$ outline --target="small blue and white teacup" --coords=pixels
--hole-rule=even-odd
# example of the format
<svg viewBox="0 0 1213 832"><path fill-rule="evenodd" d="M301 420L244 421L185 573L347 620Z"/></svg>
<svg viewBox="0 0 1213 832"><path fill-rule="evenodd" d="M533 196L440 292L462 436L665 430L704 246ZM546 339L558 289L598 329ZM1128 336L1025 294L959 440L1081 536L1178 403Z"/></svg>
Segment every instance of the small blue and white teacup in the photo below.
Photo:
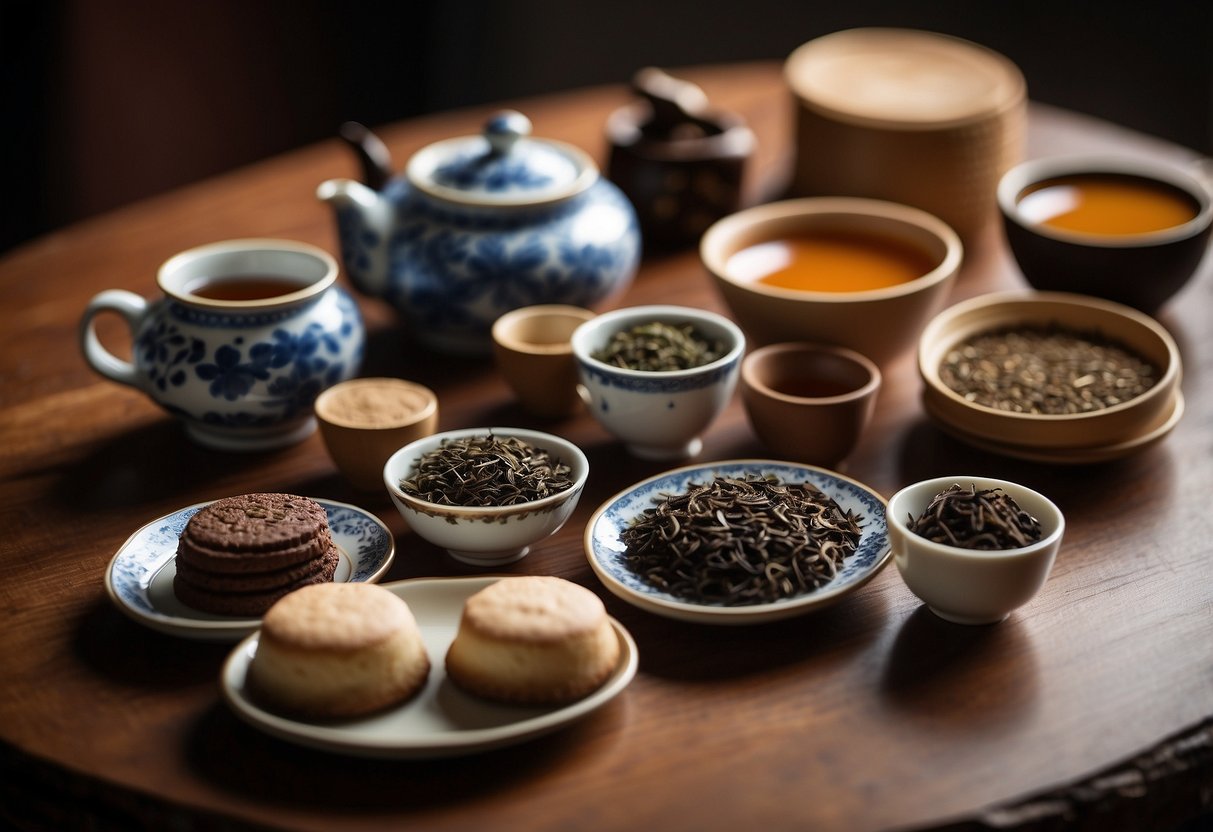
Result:
<svg viewBox="0 0 1213 832"><path fill-rule="evenodd" d="M89 365L103 376L147 393L158 404L184 422L188 435L202 445L223 450L264 450L300 441L317 428L312 404L322 390L359 374L365 343L365 330L358 307L349 294L336 285L338 268L335 259L322 249L288 240L248 239L214 243L182 252L163 263L156 280L165 297L152 301L125 290L106 290L93 297L85 311L79 329L81 347ZM118 358L99 342L93 320L101 312L115 312L124 319L132 334L132 360Z"/></svg>
<svg viewBox="0 0 1213 832"><path fill-rule="evenodd" d="M668 304L624 308L602 314L579 326L572 336L572 348L577 364L582 396L595 419L625 444L631 454L646 459L681 459L695 456L702 448L701 436L729 402L737 384L741 359L745 348L745 338L738 326L718 313ZM616 333L656 321L672 325L691 324L700 335L722 345L723 356L707 364L683 370L661 371L636 370L615 366L594 358Z"/></svg>

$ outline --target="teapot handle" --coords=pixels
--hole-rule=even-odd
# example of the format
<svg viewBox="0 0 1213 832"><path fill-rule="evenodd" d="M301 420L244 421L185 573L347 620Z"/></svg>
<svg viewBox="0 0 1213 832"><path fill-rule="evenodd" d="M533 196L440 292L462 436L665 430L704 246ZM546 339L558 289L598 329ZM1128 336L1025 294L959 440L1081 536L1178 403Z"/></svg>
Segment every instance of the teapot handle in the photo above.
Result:
<svg viewBox="0 0 1213 832"><path fill-rule="evenodd" d="M100 312L115 312L125 320L133 339L139 324L147 311L149 304L143 297L129 291L116 289L100 292L90 301L81 320L79 330L80 345L86 361L96 372L114 381L141 389L136 368L132 363L116 356L104 347L96 335L94 320Z"/></svg>
<svg viewBox="0 0 1213 832"><path fill-rule="evenodd" d="M349 121L340 126L339 135L355 153L359 161L363 177L363 183L373 190L381 191L391 178L392 174L390 153L384 143L368 128L357 122Z"/></svg>

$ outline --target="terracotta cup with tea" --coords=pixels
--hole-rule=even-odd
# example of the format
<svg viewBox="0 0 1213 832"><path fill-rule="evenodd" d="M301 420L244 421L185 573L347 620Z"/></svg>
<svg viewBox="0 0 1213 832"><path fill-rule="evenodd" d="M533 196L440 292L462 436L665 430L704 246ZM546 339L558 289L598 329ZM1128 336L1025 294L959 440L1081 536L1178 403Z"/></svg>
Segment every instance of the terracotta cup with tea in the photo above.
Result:
<svg viewBox="0 0 1213 832"><path fill-rule="evenodd" d="M742 362L741 389L746 412L758 438L781 458L827 467L835 465L849 455L858 443L873 413L882 378L879 368L863 355L848 349L808 343L783 343L765 346L748 354Z"/></svg>
<svg viewBox="0 0 1213 832"><path fill-rule="evenodd" d="M1036 289L1092 295L1128 305L1148 313L1154 312L1182 288L1197 271L1207 251L1213 227L1213 198L1206 183L1191 171L1168 164L1135 158L1085 155L1036 159L1017 165L1002 178L997 194L1008 244L1027 282Z"/></svg>

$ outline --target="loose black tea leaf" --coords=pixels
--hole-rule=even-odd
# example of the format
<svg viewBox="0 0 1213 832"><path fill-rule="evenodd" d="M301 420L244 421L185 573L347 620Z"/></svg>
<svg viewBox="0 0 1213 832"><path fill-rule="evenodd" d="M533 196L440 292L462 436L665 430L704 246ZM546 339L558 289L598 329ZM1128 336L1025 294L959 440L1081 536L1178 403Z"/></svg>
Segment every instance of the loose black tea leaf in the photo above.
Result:
<svg viewBox="0 0 1213 832"><path fill-rule="evenodd" d="M908 529L916 534L938 543L974 550L1003 550L1023 547L1042 539L1042 530L1039 521L1018 505L1014 499L1000 488L977 490L973 484L968 491L958 484L954 484L947 490L935 496L919 518L909 517Z"/></svg>
<svg viewBox="0 0 1213 832"><path fill-rule="evenodd" d="M767 603L809 592L833 580L846 557L855 553L861 536L858 518L841 510L837 503L810 483L782 485L775 477L716 478L710 484L690 484L686 493L662 496L621 534L630 567L652 585L675 596L697 602L730 605L750 605Z"/></svg>
<svg viewBox="0 0 1213 832"><path fill-rule="evenodd" d="M1100 334L1070 331L1056 326L996 330L971 337L948 352L939 369L941 381L968 401L1002 411L1056 415L1083 413L1107 408L1140 396L1157 382L1157 371L1150 363Z"/></svg>
<svg viewBox="0 0 1213 832"><path fill-rule="evenodd" d="M656 372L682 370L705 365L722 357L726 351L721 343L712 341L701 334L690 324L675 325L659 322L652 322L634 326L616 333L602 350L592 353L592 357L604 363L627 369Z"/></svg>
<svg viewBox="0 0 1213 832"><path fill-rule="evenodd" d="M439 447L423 455L399 486L406 493L435 504L469 507L509 506L541 499L571 488L570 467L518 437L488 435L444 440Z"/></svg>

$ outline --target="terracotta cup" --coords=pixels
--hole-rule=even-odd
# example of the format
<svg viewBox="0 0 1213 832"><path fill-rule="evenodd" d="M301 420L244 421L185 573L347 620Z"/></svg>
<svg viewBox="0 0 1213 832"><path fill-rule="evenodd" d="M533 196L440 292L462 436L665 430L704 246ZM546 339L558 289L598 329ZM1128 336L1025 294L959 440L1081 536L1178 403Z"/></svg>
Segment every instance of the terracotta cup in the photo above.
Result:
<svg viewBox="0 0 1213 832"><path fill-rule="evenodd" d="M315 410L323 439L330 455L340 471L355 488L369 492L384 489L383 472L385 463L398 449L416 440L434 434L438 423L438 401L434 392L419 384L395 378L359 378L328 388L316 401Z"/></svg>
<svg viewBox="0 0 1213 832"><path fill-rule="evenodd" d="M491 329L497 367L515 393L521 405L533 414L547 419L570 415L581 403L577 390L577 373L571 345L571 336L578 326L594 317L593 311L570 305L537 305L514 310L498 318Z"/></svg>
<svg viewBox="0 0 1213 832"><path fill-rule="evenodd" d="M872 415L882 378L879 368L865 356L846 348L805 343L782 343L765 346L752 352L743 360L741 372L742 397L751 424L760 441L782 458L822 466L832 466L844 459L856 446Z"/></svg>

